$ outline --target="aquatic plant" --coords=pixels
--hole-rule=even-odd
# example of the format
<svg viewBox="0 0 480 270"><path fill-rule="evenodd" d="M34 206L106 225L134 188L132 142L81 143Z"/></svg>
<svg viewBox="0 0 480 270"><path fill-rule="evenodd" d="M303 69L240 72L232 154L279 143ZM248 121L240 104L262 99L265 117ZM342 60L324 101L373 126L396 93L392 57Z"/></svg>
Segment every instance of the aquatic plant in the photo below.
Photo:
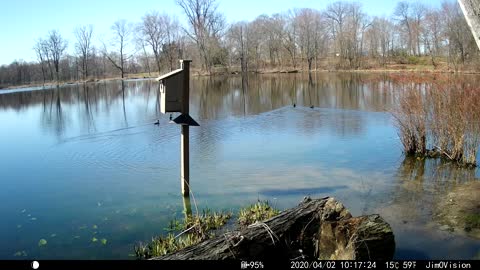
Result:
<svg viewBox="0 0 480 270"><path fill-rule="evenodd" d="M178 219L173 219L169 221L169 226L166 228L163 229L167 231L170 232L178 231L182 229L183 225Z"/></svg>
<svg viewBox="0 0 480 270"><path fill-rule="evenodd" d="M238 223L242 226L247 226L252 224L258 221L258 222L266 220L279 214L280 211L270 206L269 201L260 201L260 200L256 203L251 205L244 208L239 211Z"/></svg>
<svg viewBox="0 0 480 270"><path fill-rule="evenodd" d="M17 257L21 256L26 257L27 255L26 251L24 250L20 251L18 251L15 253L14 254L15 257Z"/></svg>
<svg viewBox="0 0 480 270"><path fill-rule="evenodd" d="M475 260L480 260L480 249L477 254L471 259Z"/></svg>
<svg viewBox="0 0 480 270"><path fill-rule="evenodd" d="M204 239L201 236L190 233L186 234L180 238L175 237L175 235L171 234L166 235L168 236L160 236L152 239L151 243L145 244L141 243L134 247L136 257L139 259L147 259L153 257L165 255L198 243Z"/></svg>
<svg viewBox="0 0 480 270"><path fill-rule="evenodd" d="M189 215L185 220L183 226L183 230L193 230L193 234L200 235L204 237L206 236L205 234L213 230L221 228L231 217L231 213L217 212L213 212L208 209L203 210L201 215Z"/></svg>
<svg viewBox="0 0 480 270"><path fill-rule="evenodd" d="M465 217L465 223L467 227L471 229L474 228L480 228L480 214L467 214Z"/></svg>
<svg viewBox="0 0 480 270"><path fill-rule="evenodd" d="M43 239L40 239L38 245L38 246L42 247L40 246L43 246L47 245L47 240Z"/></svg>
<svg viewBox="0 0 480 270"><path fill-rule="evenodd" d="M215 236L214 232L224 226L231 217L231 213L216 212L206 209L201 214L193 215L188 215L182 223L176 219L170 221L169 225L166 229L169 233L165 236L154 237L149 243L140 243L134 246L135 256L139 259L147 259L153 257L162 256L196 244ZM263 221L279 214L281 212L271 206L268 201L258 201L258 202L240 210L238 218L238 223L242 226L247 226L258 221ZM172 232L181 232L175 236Z"/></svg>
<svg viewBox="0 0 480 270"><path fill-rule="evenodd" d="M190 215L181 223L177 220L172 220L167 231L182 231L176 236L172 233L170 233L166 236L160 236L153 238L148 244L140 243L134 246L134 250L135 254L138 259L147 259L153 257L165 255L198 243L214 236L215 235L211 232L220 228L231 218L231 213L217 212L213 212L207 209L200 214L194 216Z"/></svg>

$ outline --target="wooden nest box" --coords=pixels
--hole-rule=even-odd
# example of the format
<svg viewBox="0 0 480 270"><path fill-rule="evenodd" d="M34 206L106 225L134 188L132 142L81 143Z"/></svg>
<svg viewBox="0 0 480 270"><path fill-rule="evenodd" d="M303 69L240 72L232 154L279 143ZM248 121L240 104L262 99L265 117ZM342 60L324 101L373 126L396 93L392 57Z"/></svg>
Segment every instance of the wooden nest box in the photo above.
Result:
<svg viewBox="0 0 480 270"><path fill-rule="evenodd" d="M161 113L168 113L181 112L182 108L182 100L184 84L184 69L178 69L157 78L156 80L160 82L160 91Z"/></svg>

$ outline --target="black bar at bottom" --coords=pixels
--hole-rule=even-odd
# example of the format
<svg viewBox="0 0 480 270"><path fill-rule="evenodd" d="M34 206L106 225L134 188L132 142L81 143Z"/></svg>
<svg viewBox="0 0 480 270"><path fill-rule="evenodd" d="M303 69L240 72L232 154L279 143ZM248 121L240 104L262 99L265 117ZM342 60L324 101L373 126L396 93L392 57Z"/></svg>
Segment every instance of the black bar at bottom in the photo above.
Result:
<svg viewBox="0 0 480 270"><path fill-rule="evenodd" d="M37 260L35 265L33 260L17 261L16 260L4 261L0 261L0 270L7 269L31 270L32 269L46 270L65 269L84 269L88 270L99 269L198 269L237 269L241 270L250 269L389 269L394 270L407 269L411 270L416 269L480 269L480 261L474 260L405 260L383 261L281 261L283 260L273 261L268 260L262 261L258 260L254 261L229 260L225 261L164 261L130 260Z"/></svg>

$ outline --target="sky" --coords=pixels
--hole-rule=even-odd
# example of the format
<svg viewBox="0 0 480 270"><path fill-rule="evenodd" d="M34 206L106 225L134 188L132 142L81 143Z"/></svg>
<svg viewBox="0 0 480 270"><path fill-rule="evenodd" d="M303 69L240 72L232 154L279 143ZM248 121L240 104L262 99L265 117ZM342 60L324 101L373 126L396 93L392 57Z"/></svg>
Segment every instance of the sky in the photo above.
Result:
<svg viewBox="0 0 480 270"><path fill-rule="evenodd" d="M0 65L9 64L15 60L36 61L36 57L32 48L38 38L46 36L50 30L56 29L68 42L67 52L73 54L75 41L74 30L77 26L93 24L94 32L94 44L100 44L101 38L108 40L111 25L118 19L125 19L130 22L135 23L139 22L144 14L151 11L165 12L178 18L181 23L187 22L181 9L174 0L138 0L134 1L120 0L0 0ZM237 1L227 0L217 0L219 10L225 15L227 22L244 21L250 21L262 14L269 15L286 11L296 8L312 8L323 10L329 4L338 0L241 0ZM361 3L366 13L370 15L381 16L390 16L399 0L363 0L357 2ZM406 0L414 2L421 2L429 6L439 6L441 0Z"/></svg>

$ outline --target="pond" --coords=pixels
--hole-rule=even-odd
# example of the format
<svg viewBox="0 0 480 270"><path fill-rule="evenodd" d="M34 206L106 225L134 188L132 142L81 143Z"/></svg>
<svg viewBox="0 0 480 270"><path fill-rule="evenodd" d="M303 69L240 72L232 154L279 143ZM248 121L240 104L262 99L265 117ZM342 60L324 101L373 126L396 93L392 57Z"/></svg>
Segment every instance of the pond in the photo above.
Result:
<svg viewBox="0 0 480 270"><path fill-rule="evenodd" d="M245 78L238 76L209 78L192 77L190 114L201 126L190 128L191 189L199 209L227 210L236 211L240 207L261 200L267 200L277 208L284 209L295 206L306 196L316 197L333 196L341 201L356 215L379 213L392 225L396 240L396 259L472 259L480 250L480 241L443 228L436 218L437 207L452 187L479 180L478 170L463 169L434 160L405 159L389 110L395 102L395 86L386 74L315 73L310 76L303 74L258 75ZM169 115L160 114L158 82L145 80L119 82L115 81L31 91L9 91L0 95L0 182L1 186L0 259L133 259L133 246L140 241L144 242L159 234L164 234L170 220L183 217L183 202L180 193L180 127L169 123ZM160 125L153 124L159 118Z"/></svg>

